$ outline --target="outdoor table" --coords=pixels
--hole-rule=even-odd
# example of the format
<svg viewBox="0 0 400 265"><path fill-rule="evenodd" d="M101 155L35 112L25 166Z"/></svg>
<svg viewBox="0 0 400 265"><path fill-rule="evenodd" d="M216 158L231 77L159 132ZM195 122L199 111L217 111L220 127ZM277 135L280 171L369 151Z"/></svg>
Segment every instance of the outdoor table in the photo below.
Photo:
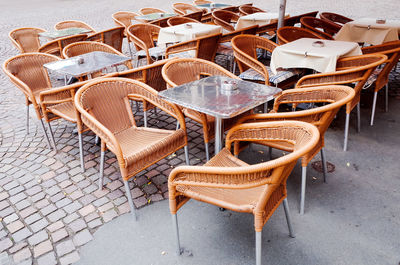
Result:
<svg viewBox="0 0 400 265"><path fill-rule="evenodd" d="M332 72L336 70L336 63L338 58L350 56L362 55L362 51L357 43L353 42L326 40L307 38L302 38L277 47L276 47L272 53L270 65L272 71L276 73L278 68L309 68L321 73L328 72ZM321 42L323 46L319 45Z"/></svg>
<svg viewBox="0 0 400 265"><path fill-rule="evenodd" d="M378 45L386 42L398 40L400 32L400 20L386 20L385 23L377 23L377 19L367 18L364 18L356 20L344 24L340 31L336 34L335 39L338 40L350 41L362 43L364 42L370 44L374 45Z"/></svg>
<svg viewBox="0 0 400 265"><path fill-rule="evenodd" d="M199 8L207 9L208 12L211 12L216 9L219 9L232 6L232 5L220 3L206 3L204 4L200 4L195 6Z"/></svg>
<svg viewBox="0 0 400 265"><path fill-rule="evenodd" d="M164 18L167 18L177 16L177 14L171 13L153 13L144 15L138 16L136 16L135 19L143 20L148 22Z"/></svg>
<svg viewBox="0 0 400 265"><path fill-rule="evenodd" d="M232 78L220 76L211 76L205 78L161 91L158 95L166 100L186 108L192 109L215 117L215 155L222 149L222 120L234 117L245 112L270 100L277 96L282 90L278 88ZM225 86L225 82L235 82L237 85L237 89L231 91L223 89L223 83Z"/></svg>
<svg viewBox="0 0 400 265"><path fill-rule="evenodd" d="M261 26L269 24L277 21L279 17L279 13L259 12L258 13L248 14L250 15L241 16L237 21L235 29L237 30L249 27L255 25ZM289 14L285 13L285 18L289 17Z"/></svg>
<svg viewBox="0 0 400 265"><path fill-rule="evenodd" d="M78 78L78 79L84 76L88 76L88 79L91 79L91 74L102 70L108 67L115 67L126 62L131 59L127 57L100 51L96 51L65 59L56 61L44 64L44 67L49 70L62 74L66 76L72 76ZM83 63L78 62L81 57L83 59Z"/></svg>
<svg viewBox="0 0 400 265"><path fill-rule="evenodd" d="M222 27L217 25L204 24L198 23L187 23L174 26L162 28L160 30L158 38L157 46L163 46L165 47L167 43L174 43L186 41L194 39L198 37L215 34L222 33ZM189 24L191 26L185 26Z"/></svg>
<svg viewBox="0 0 400 265"><path fill-rule="evenodd" d="M91 30L83 28L78 28L72 27L74 28L68 28L60 30L48 31L43 32L39 33L40 38L41 37L44 37L50 39L56 39L60 38L74 35L87 33L91 32Z"/></svg>

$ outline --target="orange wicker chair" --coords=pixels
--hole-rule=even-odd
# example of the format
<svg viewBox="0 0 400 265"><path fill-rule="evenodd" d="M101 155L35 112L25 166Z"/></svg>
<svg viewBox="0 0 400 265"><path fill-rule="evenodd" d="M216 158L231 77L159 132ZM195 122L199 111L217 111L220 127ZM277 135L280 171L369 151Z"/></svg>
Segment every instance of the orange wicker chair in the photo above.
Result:
<svg viewBox="0 0 400 265"><path fill-rule="evenodd" d="M60 30L70 28L82 28L87 29L93 32L93 33L97 31L95 29L84 22L80 21L70 20L68 21L63 21L59 22L54 26L55 30Z"/></svg>
<svg viewBox="0 0 400 265"><path fill-rule="evenodd" d="M187 3L174 3L172 7L174 12L179 15L184 15L195 12L200 12L204 13L203 9L199 8Z"/></svg>
<svg viewBox="0 0 400 265"><path fill-rule="evenodd" d="M122 45L124 36L124 32L125 28L123 27L115 27L117 28L113 28L98 32L91 35L85 40L90 41L94 41L103 43L108 45L120 52L122 52Z"/></svg>
<svg viewBox="0 0 400 265"><path fill-rule="evenodd" d="M323 12L319 14L321 19L329 21L335 23L340 26L349 22L353 21L354 20L347 17L343 16L339 14L328 12Z"/></svg>
<svg viewBox="0 0 400 265"><path fill-rule="evenodd" d="M18 28L13 30L9 33L9 37L14 46L22 53L31 52L37 52L40 46L40 42L38 33L45 32L45 30L44 29L36 28Z"/></svg>
<svg viewBox="0 0 400 265"><path fill-rule="evenodd" d="M154 39L157 39L160 29L160 27L155 25L149 24L143 24L139 23L139 24L130 25L127 31L128 37L134 44L137 51L135 55L138 61L140 57L146 57L147 64L151 64L154 60L152 59L164 56L165 52L162 48L155 46Z"/></svg>
<svg viewBox="0 0 400 265"><path fill-rule="evenodd" d="M341 28L341 27L329 21L313 17L302 17L300 20L302 27L306 28L316 33L321 36L325 39L333 40L333 35L335 35Z"/></svg>
<svg viewBox="0 0 400 265"><path fill-rule="evenodd" d="M213 2L212 1L204 0L195 0L193 1L194 5L208 4Z"/></svg>
<svg viewBox="0 0 400 265"><path fill-rule="evenodd" d="M296 27L290 26L284 26L286 27L282 27L277 30L277 35L278 41L280 45L288 43L296 40L302 38L309 38L324 39L323 37L310 30L303 28Z"/></svg>
<svg viewBox="0 0 400 265"><path fill-rule="evenodd" d="M155 13L166 13L165 11L157 8L141 8L139 11L140 14L145 15Z"/></svg>
<svg viewBox="0 0 400 265"><path fill-rule="evenodd" d="M247 5L242 5L239 7L239 11L241 15L247 15L260 12L267 12L259 8L253 6Z"/></svg>
<svg viewBox="0 0 400 265"><path fill-rule="evenodd" d="M168 27L169 26L174 26L187 23L201 23L198 20L186 17L172 17L167 20Z"/></svg>
<svg viewBox="0 0 400 265"><path fill-rule="evenodd" d="M62 55L62 51L64 47L72 43L78 42L86 40L87 36L86 34L79 34L77 35L69 36L53 40L53 41L48 42L39 48L38 52L42 53L46 53L54 55L61 57Z"/></svg>
<svg viewBox="0 0 400 265"><path fill-rule="evenodd" d="M109 78L91 82L81 88L77 93L75 97L75 104L83 123L100 137L101 141L101 156L100 165L99 188L102 189L103 185L103 171L105 154L106 148L116 155L119 165L131 211L135 216L135 208L132 199L128 181L141 171L178 150L184 147L186 160L187 164L189 164L186 127L184 117L179 108L174 105L164 101L158 97L157 91L146 85L138 81L124 78ZM130 97L136 98L140 97L161 109L179 121L180 125L180 129L176 130L170 130L140 127L136 126L134 117L129 102Z"/></svg>
<svg viewBox="0 0 400 265"><path fill-rule="evenodd" d="M275 98L273 109L271 112L263 114L255 114L244 117L239 123L248 122L266 122L282 120L295 120L308 122L316 126L320 133L320 139L315 147L302 157L301 161L302 167L301 195L300 206L300 213L304 214L305 191L306 185L306 176L307 166L317 153L321 151L322 164L324 179L326 183L326 165L324 149L324 136L326 131L335 117L340 108L351 101L354 97L355 93L351 87L343 86L333 86L310 87L308 88L292 89L283 91L282 94ZM302 103L315 104L324 104L326 105L305 110L285 112L279 112L279 108L281 104L292 104L297 105ZM273 142L255 142L261 144L289 152L293 152L293 146L289 144L277 141ZM239 149L237 146L234 153L238 155Z"/></svg>
<svg viewBox="0 0 400 265"><path fill-rule="evenodd" d="M139 22L136 18L136 16L140 16L139 15L133 12L124 11L120 11L113 14L112 13L112 18L117 26L122 26L125 28L125 32L124 33L127 38L129 51L131 56L131 58L133 58L133 54L131 48L131 44L130 46L131 41L129 37L128 38L127 30L129 26L131 26L133 21L137 21Z"/></svg>
<svg viewBox="0 0 400 265"><path fill-rule="evenodd" d="M256 235L256 264L261 265L262 237L262 228L283 201L290 236L294 237L290 220L287 197L286 181L298 159L314 148L319 139L319 133L317 128L311 124L297 121L278 121L273 122L241 124L232 128L227 135L225 148L203 166L179 166L171 172L168 180L169 198L169 205L177 241L177 255L181 254L177 217L177 212L190 198L238 212L254 214L254 227ZM259 141L260 139L273 142L278 140L295 146L293 152L271 161L250 165L232 155L230 151L231 145L243 141Z"/></svg>
<svg viewBox="0 0 400 265"><path fill-rule="evenodd" d="M336 70L335 72L314 74L303 76L296 85L296 88L332 85L342 85L346 84L354 86L355 95L352 101L346 105L346 120L344 136L344 151L347 151L348 136L350 113L357 105L357 131L360 131L360 94L362 89L375 68L383 63L387 60L387 55L373 54L371 55L365 55L341 58L337 61Z"/></svg>
<svg viewBox="0 0 400 265"><path fill-rule="evenodd" d="M235 24L238 21L239 17L240 16L230 11L222 10L223 9L219 10L216 10L212 12L212 17L214 24L219 25L229 32L234 31L235 31L235 27L231 24Z"/></svg>
<svg viewBox="0 0 400 265"><path fill-rule="evenodd" d="M3 63L3 71L10 79L12 83L18 87L25 95L26 107L26 130L29 134L29 107L32 103L37 117L40 121L42 130L47 141L48 147L52 148L43 122L43 113L40 106L40 101L39 94L43 91L51 90L51 83L47 71L44 69L43 64L59 60L59 58L50 54L36 53L25 53L8 59Z"/></svg>
<svg viewBox="0 0 400 265"><path fill-rule="evenodd" d="M398 62L400 58L400 40L398 41L388 42L380 45L376 45L362 48L363 54L385 54L388 58L383 67L375 70L369 79L367 83L375 82L373 103L372 108L371 118L370 125L372 126L374 122L375 111L376 107L376 103L378 92L385 86L385 111L388 112L388 87L389 75L392 70Z"/></svg>
<svg viewBox="0 0 400 265"><path fill-rule="evenodd" d="M180 58L173 61L167 62L162 69L162 75L168 86L173 87L197 80L205 76L215 76L213 75L226 76L232 78L238 78L238 77L221 67L209 61L195 58ZM205 148L206 158L209 161L209 151L208 147L209 141L215 137L215 120L212 116L189 109L184 109L183 111L186 116L202 125ZM244 115L249 115L246 113L234 118L224 120L223 129L228 130L238 119Z"/></svg>
<svg viewBox="0 0 400 265"><path fill-rule="evenodd" d="M282 70L275 74L270 70L269 66L265 66L264 64L257 60L257 49L262 49L271 53L279 45L265 38L259 36L242 34L237 36L232 39L232 45L235 57L241 73L239 76L240 78L257 82L264 83L268 86L272 84L283 89L291 87L294 85L298 78L298 73L294 70Z"/></svg>
<svg viewBox="0 0 400 265"><path fill-rule="evenodd" d="M200 22L205 22L207 21L203 21L203 11L196 11L198 12L189 13L185 15L182 16L182 17L194 19Z"/></svg>

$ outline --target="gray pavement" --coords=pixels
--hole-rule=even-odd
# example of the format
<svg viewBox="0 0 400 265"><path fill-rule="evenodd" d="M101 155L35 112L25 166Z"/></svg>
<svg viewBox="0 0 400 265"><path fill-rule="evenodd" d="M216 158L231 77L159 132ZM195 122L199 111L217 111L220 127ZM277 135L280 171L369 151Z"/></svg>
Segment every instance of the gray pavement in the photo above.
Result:
<svg viewBox="0 0 400 265"><path fill-rule="evenodd" d="M72 132L74 125L64 121L52 122L59 153L48 150L36 117L31 110L30 133L26 135L24 98L4 74L0 72L0 264L68 264L76 262L83 264L254 264L254 235L251 215L228 212L221 212L215 207L192 201L179 212L182 246L189 250L183 257L174 257L172 229L167 200L167 176L172 168L184 162L183 151L161 161L140 174L130 183L136 207L140 208L137 223L131 218L115 157L108 151L105 173L107 177L104 191L97 191L99 147L93 145L94 134L87 134L84 138L86 173L80 174L77 138ZM298 215L300 167L296 167L289 181L289 200L296 236L295 240L288 237L283 212L280 208L263 229L263 259L266 264L398 264L400 260L399 202L400 182L398 161L400 141L397 133L400 128L397 116L400 110L400 69L391 75L389 114L382 111L383 97L379 97L375 127L367 125L370 112L371 93L364 93L362 100L362 131L358 135L351 126L348 153L341 150L344 120L342 112L326 135L326 152L328 161L335 165L335 172L329 174L327 184L322 183L321 174L309 167L305 216ZM122 10L138 11L141 7L152 6L170 10L172 1L149 0L145 2L92 0L16 0L0 2L0 62L18 53L6 36L13 28L30 26L51 29L57 21L72 19L83 20L98 30L114 27L110 14ZM397 19L398 1L333 1L320 0L316 1L288 1L288 13L295 14L315 10L333 11L352 17L374 16ZM200 126L189 123L190 158L193 165L205 162ZM150 120L150 126L174 128L174 121L163 116L159 122L153 114ZM265 159L257 146L243 155L250 163ZM255 0L255 5L270 11L277 11L278 1ZM142 113L138 112L138 123L142 122ZM223 1L238 4L236 0Z"/></svg>

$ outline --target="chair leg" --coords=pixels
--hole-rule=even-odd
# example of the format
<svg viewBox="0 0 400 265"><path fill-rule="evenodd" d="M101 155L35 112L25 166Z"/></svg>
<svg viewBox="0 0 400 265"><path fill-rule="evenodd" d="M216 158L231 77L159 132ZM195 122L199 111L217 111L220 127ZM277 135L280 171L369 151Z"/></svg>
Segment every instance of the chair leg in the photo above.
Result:
<svg viewBox="0 0 400 265"><path fill-rule="evenodd" d="M42 119L40 119L41 127L45 136L47 143L49 149L52 149L49 138L46 131L44 124Z"/></svg>
<svg viewBox="0 0 400 265"><path fill-rule="evenodd" d="M210 158L209 155L209 148L208 143L205 143L205 151L206 155L206 159L208 162Z"/></svg>
<svg viewBox="0 0 400 265"><path fill-rule="evenodd" d="M99 182L99 190L102 190L103 186L104 169L105 152L106 151L101 151L100 163L100 167Z"/></svg>
<svg viewBox="0 0 400 265"><path fill-rule="evenodd" d="M272 158L272 147L268 147L269 151L269 160L273 159Z"/></svg>
<svg viewBox="0 0 400 265"><path fill-rule="evenodd" d="M82 138L82 134L80 133L78 133L79 146L80 154L80 160L81 168L82 172L85 172L84 157L83 142Z"/></svg>
<svg viewBox="0 0 400 265"><path fill-rule="evenodd" d="M389 93L388 82L385 86L385 112L388 112L388 107Z"/></svg>
<svg viewBox="0 0 400 265"><path fill-rule="evenodd" d="M176 126L176 130L178 130L180 127L179 121L177 120Z"/></svg>
<svg viewBox="0 0 400 265"><path fill-rule="evenodd" d="M136 221L137 219L136 213L135 209L135 206L134 206L132 198L131 193L128 182L127 180L124 180L124 184L128 201L131 211L131 212L133 215L135 219Z"/></svg>
<svg viewBox="0 0 400 265"><path fill-rule="evenodd" d="M321 153L322 167L323 171L324 181L326 184L327 168L326 159L324 149L322 148L320 152Z"/></svg>
<svg viewBox="0 0 400 265"><path fill-rule="evenodd" d="M346 151L347 151L348 137L349 129L349 125L350 113L346 113L345 129L344 134L344 145L343 150Z"/></svg>
<svg viewBox="0 0 400 265"><path fill-rule="evenodd" d="M131 58L133 61L133 54L131 48L130 42L128 40L128 46Z"/></svg>
<svg viewBox="0 0 400 265"><path fill-rule="evenodd" d="M262 246L262 233L261 231L259 232L256 231L256 265L261 265L262 263L261 259L262 255L261 256Z"/></svg>
<svg viewBox="0 0 400 265"><path fill-rule="evenodd" d="M96 135L95 138L95 145L98 145L100 142L100 140L98 135Z"/></svg>
<svg viewBox="0 0 400 265"><path fill-rule="evenodd" d="M29 105L26 105L26 134L29 134Z"/></svg>
<svg viewBox="0 0 400 265"><path fill-rule="evenodd" d="M57 152L57 149L55 140L53 132L51 127L50 122L46 123L48 124L48 126L50 133L51 138L53 145L55 151Z"/></svg>
<svg viewBox="0 0 400 265"><path fill-rule="evenodd" d="M189 154L188 147L187 144L184 148L185 154L186 165L190 165Z"/></svg>
<svg viewBox="0 0 400 265"><path fill-rule="evenodd" d="M306 180L307 166L303 166L302 169L301 189L300 206L300 214L303 215L304 213L305 195L306 184Z"/></svg>
<svg viewBox="0 0 400 265"><path fill-rule="evenodd" d="M373 126L375 113L376 109L377 93L377 91L374 92L373 102L371 115L370 126Z"/></svg>
<svg viewBox="0 0 400 265"><path fill-rule="evenodd" d="M178 256L181 255L182 251L181 250L180 243L179 232L178 225L177 214L172 214L172 220L175 233L176 237L176 253Z"/></svg>
<svg viewBox="0 0 400 265"><path fill-rule="evenodd" d="M292 226L291 221L290 215L288 201L286 197L283 202L284 209L287 222L289 232L289 236L293 238L295 237Z"/></svg>
<svg viewBox="0 0 400 265"><path fill-rule="evenodd" d="M360 103L358 103L357 106L357 133L360 133L361 126L360 113Z"/></svg>
<svg viewBox="0 0 400 265"><path fill-rule="evenodd" d="M147 127L147 111L143 111L144 115L144 127Z"/></svg>

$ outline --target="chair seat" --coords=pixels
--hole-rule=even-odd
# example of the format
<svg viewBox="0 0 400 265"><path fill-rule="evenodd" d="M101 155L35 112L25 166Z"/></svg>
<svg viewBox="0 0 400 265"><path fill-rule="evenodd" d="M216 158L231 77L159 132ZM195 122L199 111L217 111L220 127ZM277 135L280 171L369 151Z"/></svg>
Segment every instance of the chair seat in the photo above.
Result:
<svg viewBox="0 0 400 265"><path fill-rule="evenodd" d="M268 72L269 78L269 82L274 84L278 84L290 78L299 74L299 70L283 70L277 71L277 75L273 73L269 66L265 66ZM247 80L256 81L265 81L265 80L264 76L256 71L252 68L249 68L249 69L243 72L239 75L239 78Z"/></svg>
<svg viewBox="0 0 400 265"><path fill-rule="evenodd" d="M225 42L227 43L221 43L219 44L217 49L216 54L221 55L230 56L228 57L233 57L234 55L234 54L231 43L229 42Z"/></svg>
<svg viewBox="0 0 400 265"><path fill-rule="evenodd" d="M72 101L70 102L68 102L62 103L47 107L51 112L60 117L71 122L76 123L77 121L76 112L75 107Z"/></svg>
<svg viewBox="0 0 400 265"><path fill-rule="evenodd" d="M370 87L376 80L378 76L383 68L378 69L378 68L374 70L369 77L364 85L363 89L366 89Z"/></svg>

